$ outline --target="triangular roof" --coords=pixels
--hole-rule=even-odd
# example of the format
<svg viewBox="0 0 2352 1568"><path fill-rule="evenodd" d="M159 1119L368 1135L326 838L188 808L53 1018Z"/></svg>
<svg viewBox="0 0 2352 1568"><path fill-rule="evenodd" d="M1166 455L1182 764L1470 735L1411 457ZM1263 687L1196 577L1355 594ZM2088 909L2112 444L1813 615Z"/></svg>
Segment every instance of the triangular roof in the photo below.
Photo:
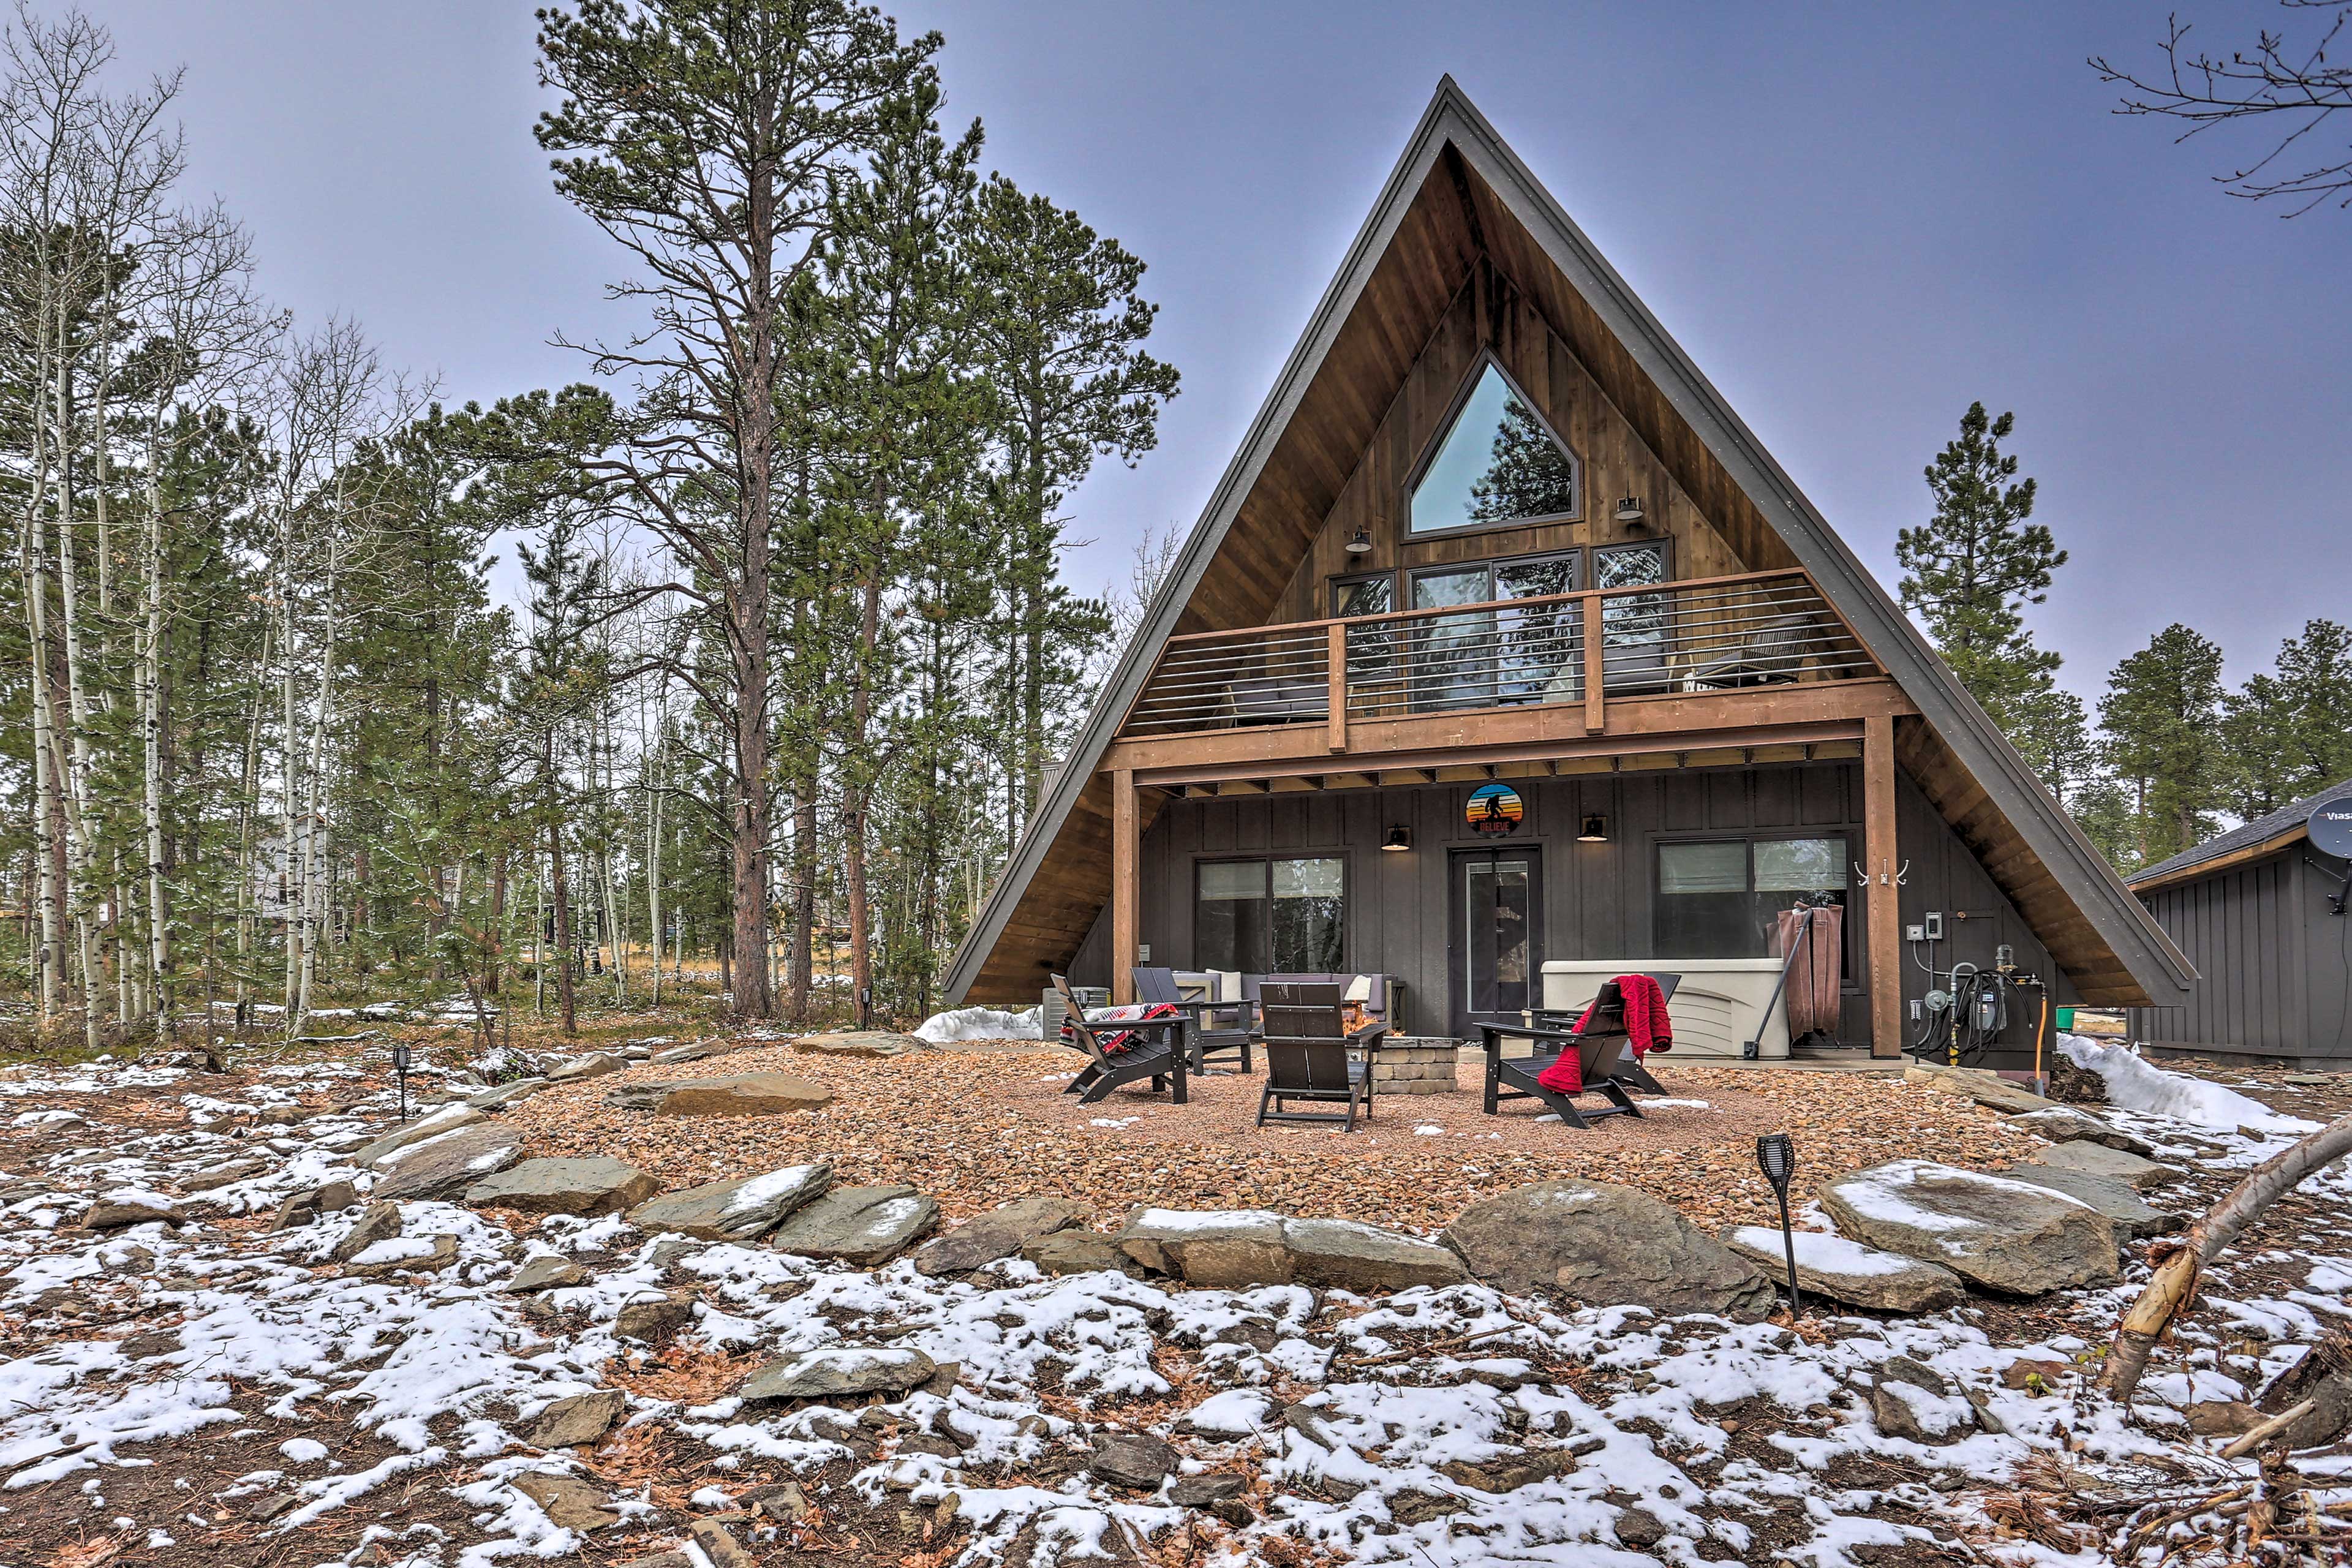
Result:
<svg viewBox="0 0 2352 1568"><path fill-rule="evenodd" d="M1444 79L1368 217L1088 717L950 970L948 996L1034 997L1049 965L1067 964L1108 896L1110 800L1097 767L1171 635L1264 624L1436 324L1482 255L1512 279L1678 484L1752 570L1801 565L1922 714L1897 734L1903 766L1985 866L2089 1002L2128 1005L2187 989L2194 970L2050 795L1906 617L1697 368L1448 77Z"/></svg>

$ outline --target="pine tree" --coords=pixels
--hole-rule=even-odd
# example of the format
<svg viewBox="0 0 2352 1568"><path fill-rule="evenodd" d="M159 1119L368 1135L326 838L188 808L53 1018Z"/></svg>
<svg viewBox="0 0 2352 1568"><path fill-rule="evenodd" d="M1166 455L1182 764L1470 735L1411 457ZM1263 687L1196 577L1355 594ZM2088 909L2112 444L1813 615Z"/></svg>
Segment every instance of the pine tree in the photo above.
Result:
<svg viewBox="0 0 2352 1568"><path fill-rule="evenodd" d="M2068 561L2046 526L2030 522L2037 489L2032 478L2018 479L2019 459L2000 447L2014 428L2011 412L1991 419L1979 401L1963 415L1959 434L1924 472L1936 509L1928 523L1899 531L1896 546L1902 603L1918 617L1956 676L2045 780L2060 766L2051 740L2033 721L2046 712L2061 656L2037 647L2021 619L2025 605L2044 603L2054 572Z"/></svg>
<svg viewBox="0 0 2352 1568"><path fill-rule="evenodd" d="M2131 845L2141 865L2158 862L2199 843L2217 827L2212 813L2223 803L2224 748L2220 735L2222 655L2219 646L2178 622L2153 637L2148 647L2117 664L2099 709L2105 757L2129 801Z"/></svg>
<svg viewBox="0 0 2352 1568"><path fill-rule="evenodd" d="M1004 825L1007 848L1039 796L1057 697L1077 689L1086 651L1108 628L1103 605L1071 594L1057 579L1065 521L1055 510L1102 455L1131 464L1156 444L1158 409L1179 391L1177 369L1141 351L1158 308L1140 298L1143 262L1041 195L1025 194L1000 174L980 189L969 253L976 296L973 323L981 373L997 396L1005 596L1001 627L1003 723L1009 746Z"/></svg>
<svg viewBox="0 0 2352 1568"><path fill-rule="evenodd" d="M1487 469L1473 485L1470 515L1475 520L1497 521L1571 512L1575 506L1573 466L1567 455L1534 413L1514 394L1506 400L1502 419L1495 433Z"/></svg>
<svg viewBox="0 0 2352 1568"><path fill-rule="evenodd" d="M2246 819L2264 815L2352 775L2352 630L2324 617L2307 622L2301 637L2285 639L2276 658L2276 674L2257 674L2225 700L2222 725L2231 809Z"/></svg>

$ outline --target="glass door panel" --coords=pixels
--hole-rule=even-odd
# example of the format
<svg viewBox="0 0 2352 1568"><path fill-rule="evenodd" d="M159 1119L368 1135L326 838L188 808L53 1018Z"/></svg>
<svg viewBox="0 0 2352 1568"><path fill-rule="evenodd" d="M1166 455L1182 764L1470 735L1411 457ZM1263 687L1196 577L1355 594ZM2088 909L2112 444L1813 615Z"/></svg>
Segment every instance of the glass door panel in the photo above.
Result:
<svg viewBox="0 0 2352 1568"><path fill-rule="evenodd" d="M1494 676L1491 659L1496 629L1496 616L1492 610L1448 616L1416 623L1410 706L1415 710L1487 706L1493 702ZM1465 570L1422 573L1412 579L1412 609L1426 610L1486 604L1492 598L1490 572L1484 566Z"/></svg>
<svg viewBox="0 0 2352 1568"><path fill-rule="evenodd" d="M1542 919L1538 858L1534 848L1458 852L1454 857L1452 962L1454 1028L1458 1037L1473 1038L1479 1021L1517 1022L1521 1012L1539 1005Z"/></svg>
<svg viewBox="0 0 2352 1568"><path fill-rule="evenodd" d="M1579 606L1573 604L1549 604L1523 610L1507 608L1498 612L1497 700L1504 704L1572 700L1581 692L1564 689L1577 684L1580 670L1580 639L1578 636ZM1580 587L1580 557L1571 555L1500 563L1494 568L1494 597L1498 600L1536 599L1573 593Z"/></svg>
<svg viewBox="0 0 2352 1568"><path fill-rule="evenodd" d="M1604 689L1610 692L1664 689L1668 685L1666 652L1669 609L1667 595L1624 595L1605 602L1602 610ZM1660 541L1595 550L1595 587L1604 590L1667 583L1668 577L1667 546Z"/></svg>

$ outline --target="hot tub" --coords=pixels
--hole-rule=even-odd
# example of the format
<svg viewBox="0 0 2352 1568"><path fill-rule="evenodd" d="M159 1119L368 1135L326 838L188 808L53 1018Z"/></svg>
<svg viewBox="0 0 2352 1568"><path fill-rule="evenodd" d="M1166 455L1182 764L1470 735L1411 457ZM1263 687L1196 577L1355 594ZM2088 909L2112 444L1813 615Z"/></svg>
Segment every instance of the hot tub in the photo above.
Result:
<svg viewBox="0 0 2352 1568"><path fill-rule="evenodd" d="M1790 1054L1786 1008L1773 1002L1769 1021L1762 1016L1786 962L1776 958L1550 961L1542 965L1543 1006L1554 1011L1581 1011L1606 981L1627 973L1675 973L1682 978L1667 1006L1674 1028L1675 1047L1665 1061L1716 1058L1739 1058L1745 1041L1757 1037L1760 1021L1759 1056L1767 1059L1785 1059Z"/></svg>

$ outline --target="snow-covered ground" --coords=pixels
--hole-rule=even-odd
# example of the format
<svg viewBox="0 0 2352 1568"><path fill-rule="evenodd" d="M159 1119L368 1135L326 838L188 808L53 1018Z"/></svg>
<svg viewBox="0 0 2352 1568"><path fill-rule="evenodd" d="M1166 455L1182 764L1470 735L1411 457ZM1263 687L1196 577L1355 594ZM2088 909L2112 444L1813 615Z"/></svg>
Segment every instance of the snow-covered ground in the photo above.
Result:
<svg viewBox="0 0 2352 1568"><path fill-rule="evenodd" d="M696 1520L718 1520L752 1552L943 1568L1090 1559L1478 1565L2103 1563L2005 1531L1987 1507L2026 1468L2062 1466L2088 1483L2239 1469L2186 1437L2185 1405L2250 1396L2332 1327L2352 1326L2351 1179L2334 1169L2311 1186L2320 1218L2215 1271L2193 1322L2152 1369L2136 1422L2089 1389L2086 1369L2136 1285L2079 1292L2032 1312L1979 1302L1915 1321L1856 1316L1748 1325L1624 1308L1572 1310L1472 1285L1369 1298L1296 1287L1201 1290L1108 1272L1050 1279L1016 1259L962 1280L927 1279L903 1260L869 1272L747 1247L644 1236L617 1218L550 1218L527 1232L446 1202L402 1205L401 1239L331 1262L361 1208L275 1233L268 1219L283 1198L341 1179L369 1185L346 1157L390 1116L388 1089L331 1060L221 1079L126 1063L0 1077L16 1112L0 1152L0 1568L113 1560L61 1555L68 1544L113 1542L121 1562L481 1565L515 1558L624 1562L677 1542ZM910 1393L793 1406L749 1405L734 1391L755 1368L845 1346L919 1352L950 1373ZM2285 1144L2285 1129L2125 1110L2115 1119L2217 1183ZM601 1447L541 1451L526 1436L553 1401L617 1387L626 1408ZM1124 1433L1172 1443L1175 1474L1158 1487L1114 1485L1088 1468L1091 1444ZM584 1482L614 1517L591 1536L531 1499L551 1474ZM1894 1384L1933 1442L1889 1436L1874 1415L1871 1388L1910 1362L1933 1375ZM90 1233L76 1223L98 1199L176 1205L184 1221ZM666 1298L691 1305L677 1343L622 1338L623 1310ZM585 1264L583 1282L529 1297L507 1289L520 1268L553 1256ZM734 1505L790 1478L813 1510L797 1520ZM439 1273L353 1272L402 1260L448 1236L457 1258ZM1237 1495L1208 1511L1175 1500L1228 1476ZM348 1097L344 1109L298 1115L301 1090ZM2352 1458L2306 1460L2352 1480ZM2193 1535L2171 1562L2200 1563Z"/></svg>

